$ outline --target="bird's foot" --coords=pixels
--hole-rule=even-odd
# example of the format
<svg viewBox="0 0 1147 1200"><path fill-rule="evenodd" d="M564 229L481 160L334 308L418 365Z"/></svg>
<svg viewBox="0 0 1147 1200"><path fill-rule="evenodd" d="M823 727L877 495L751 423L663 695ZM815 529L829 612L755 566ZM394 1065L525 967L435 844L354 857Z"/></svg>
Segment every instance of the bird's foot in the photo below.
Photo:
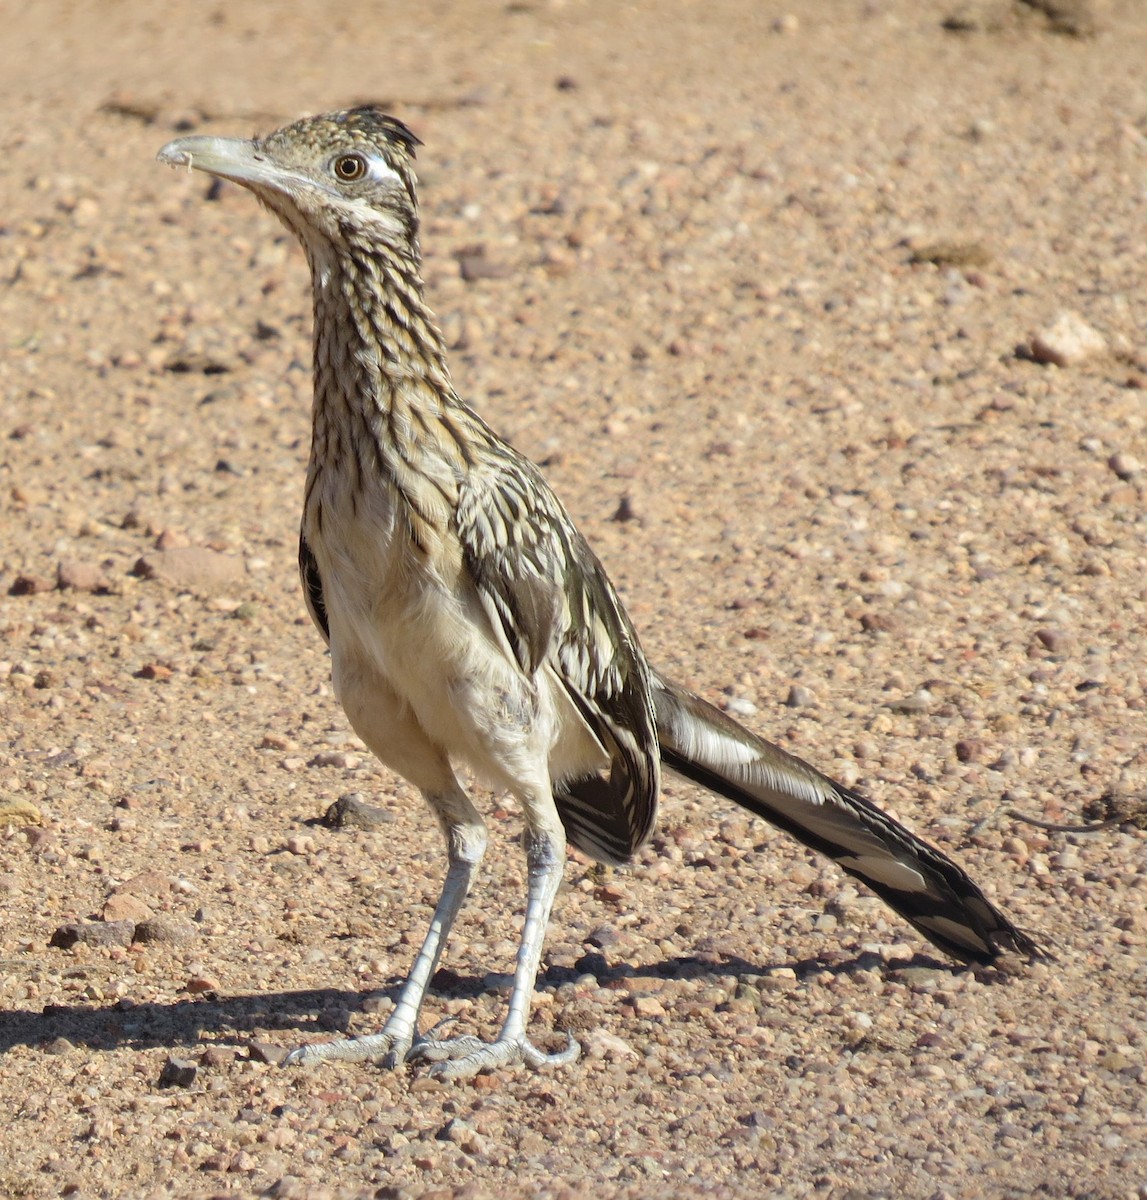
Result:
<svg viewBox="0 0 1147 1200"><path fill-rule="evenodd" d="M375 1062L388 1069L392 1069L405 1062L409 1055L412 1043L412 1036L402 1033L389 1033L384 1030L376 1034L302 1045L292 1050L283 1061L284 1066L325 1061L366 1062Z"/></svg>
<svg viewBox="0 0 1147 1200"><path fill-rule="evenodd" d="M444 1080L462 1080L471 1078L482 1071L521 1062L533 1068L564 1066L575 1061L580 1053L580 1044L567 1032L568 1045L562 1050L549 1054L532 1045L526 1037L502 1037L489 1044L469 1035L446 1039L423 1038L418 1041L410 1052L409 1061L426 1061L432 1063L429 1075Z"/></svg>

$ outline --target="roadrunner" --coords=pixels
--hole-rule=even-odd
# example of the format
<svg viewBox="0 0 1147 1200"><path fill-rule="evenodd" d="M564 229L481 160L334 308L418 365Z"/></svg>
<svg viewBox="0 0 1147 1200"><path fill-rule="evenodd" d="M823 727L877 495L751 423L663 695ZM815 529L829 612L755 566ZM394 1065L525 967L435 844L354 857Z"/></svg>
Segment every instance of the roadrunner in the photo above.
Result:
<svg viewBox="0 0 1147 1200"><path fill-rule="evenodd" d="M663 765L789 832L866 884L934 944L961 962L989 963L1005 948L1036 956L1041 948L994 906L963 869L868 801L745 729L705 701L663 677L648 661L610 579L538 469L503 440L456 395L442 338L423 296L414 157L418 140L403 123L369 106L298 121L260 140L182 137L160 150L159 162L203 171L247 188L300 239L310 267L314 300L314 392L312 443L298 551L309 614L329 644L335 690L355 731L379 759L419 788L445 833L448 867L431 925L392 1013L378 1034L299 1047L287 1060L431 1060L434 1074L455 1079L509 1063L562 1064L578 1056L575 1040L554 1054L537 1049L527 1038L527 1016L568 841L599 862L628 862L654 827ZM505 1024L494 1042L419 1035L422 1000L487 844L485 824L455 775L460 763L517 797L522 807L528 879L525 915Z"/></svg>

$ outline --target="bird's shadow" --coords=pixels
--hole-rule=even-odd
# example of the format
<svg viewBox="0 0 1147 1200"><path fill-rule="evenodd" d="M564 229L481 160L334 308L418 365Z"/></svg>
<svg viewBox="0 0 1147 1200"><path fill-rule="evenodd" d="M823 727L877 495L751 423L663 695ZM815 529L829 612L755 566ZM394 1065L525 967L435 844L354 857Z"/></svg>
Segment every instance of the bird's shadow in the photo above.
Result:
<svg viewBox="0 0 1147 1200"><path fill-rule="evenodd" d="M327 988L222 996L212 993L169 1003L118 1001L108 1004L48 1004L42 1010L16 1009L0 1013L0 1054L19 1046L42 1047L61 1039L98 1050L175 1048L207 1043L243 1046L279 1030L297 1035L286 1040L295 1045L317 1032L345 1031L352 1015L360 1011L367 998L384 995L396 1000L402 982L396 981L386 988L361 991ZM870 952L831 961L818 958L763 964L753 963L736 956L676 956L651 964L610 963L600 951L589 951L570 966L552 966L539 976L539 983L555 987L591 976L604 987L622 980L715 977L732 977L748 980L786 966L800 979L827 971L840 976L873 970L889 975L906 967L924 967L941 974L961 969L922 955L890 962ZM504 977L465 975L441 968L433 980L431 994L437 997L474 997L491 990L493 977L504 983Z"/></svg>

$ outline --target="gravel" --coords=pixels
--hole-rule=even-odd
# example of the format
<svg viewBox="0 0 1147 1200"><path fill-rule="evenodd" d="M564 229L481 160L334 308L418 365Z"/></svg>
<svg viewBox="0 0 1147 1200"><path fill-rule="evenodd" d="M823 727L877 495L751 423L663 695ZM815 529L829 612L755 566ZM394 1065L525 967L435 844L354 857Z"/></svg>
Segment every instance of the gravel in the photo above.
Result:
<svg viewBox="0 0 1147 1200"><path fill-rule="evenodd" d="M27 5L7 21L5 203L0 225L3 552L0 556L0 1095L6 1126L0 1195L382 1197L922 1196L1147 1196L1147 834L1128 806L1125 824L1081 834L1031 827L1008 812L1078 826L1105 796L1143 797L1145 385L1143 274L1146 19L1137 0L1063 6L808 2L790 12L737 3L347 5L153 9L131 0L98 9ZM428 296L448 332L459 391L544 469L610 571L655 661L732 713L876 800L960 859L1019 923L1056 947L1054 962L954 971L876 900L782 836L671 778L654 840L624 872L571 861L550 933L530 1031L549 1048L579 1037L583 1058L558 1074L511 1071L448 1087L415 1068L278 1066L285 1047L385 1021L434 903L445 862L438 833L417 796L350 737L294 572L309 426L309 307L304 266L289 237L242 192L156 167L157 147L181 131L245 133L361 98L382 99L420 135ZM514 804L476 788L492 847L431 991L425 1019L491 1037L502 1018L525 886ZM1034 339L1062 313L1086 351L1035 362ZM365 819L332 829L321 818L342 796L369 799Z"/></svg>

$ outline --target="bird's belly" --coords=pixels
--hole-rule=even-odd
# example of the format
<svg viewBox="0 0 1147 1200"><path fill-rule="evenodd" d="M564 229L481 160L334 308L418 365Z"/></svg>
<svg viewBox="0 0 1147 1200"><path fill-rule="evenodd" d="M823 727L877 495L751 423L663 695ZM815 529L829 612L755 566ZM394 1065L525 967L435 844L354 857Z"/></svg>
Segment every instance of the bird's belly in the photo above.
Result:
<svg viewBox="0 0 1147 1200"><path fill-rule="evenodd" d="M488 628L488 617L457 578L445 578L412 565L409 547L400 552L387 537L338 541L324 534L317 554L329 624L334 689L357 733L380 758L397 769L405 751L394 740L417 733L470 766L489 782L515 790L599 768L606 762L605 751L573 706L553 670L544 667L532 676L525 675Z"/></svg>
<svg viewBox="0 0 1147 1200"><path fill-rule="evenodd" d="M582 767L600 762L603 754L596 742L576 712L563 712L564 696L547 671L528 678L464 617L452 595L409 596L406 604L383 615L349 607L331 619L332 674L336 693L359 734L382 760L396 765L403 750L394 738L409 737L414 729L451 758L463 760L489 782L516 790L568 772L571 761ZM392 714L381 726L376 718L385 710Z"/></svg>

